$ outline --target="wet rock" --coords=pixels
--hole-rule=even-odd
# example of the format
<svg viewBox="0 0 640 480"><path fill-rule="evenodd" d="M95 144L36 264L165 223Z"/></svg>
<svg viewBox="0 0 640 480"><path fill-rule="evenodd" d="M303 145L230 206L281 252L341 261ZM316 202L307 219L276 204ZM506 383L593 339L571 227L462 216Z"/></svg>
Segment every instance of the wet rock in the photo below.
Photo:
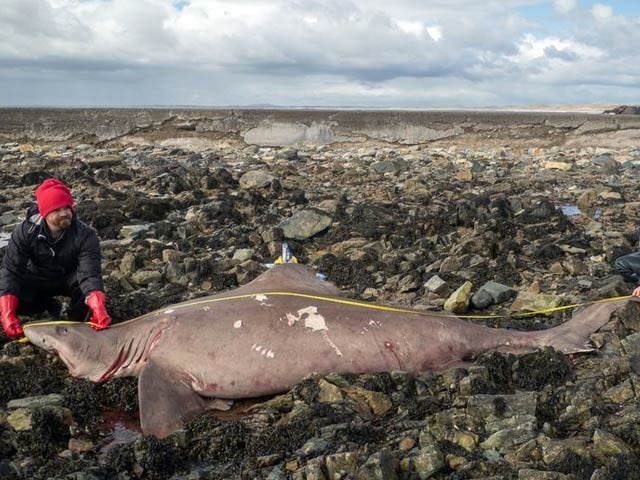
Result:
<svg viewBox="0 0 640 480"><path fill-rule="evenodd" d="M364 401L368 407L375 416L383 415L391 409L393 404L392 403L388 396L382 393L368 390L360 387L349 387L345 389L348 396L357 402Z"/></svg>
<svg viewBox="0 0 640 480"><path fill-rule="evenodd" d="M120 235L125 238L137 238L142 235L150 229L150 225L146 224L147 225L123 225L120 229Z"/></svg>
<svg viewBox="0 0 640 480"><path fill-rule="evenodd" d="M492 303L499 304L503 303L509 300L515 296L517 292L516 290L510 287L491 280L488 280L485 284L481 286L477 293L482 292L488 294L491 299L492 299Z"/></svg>
<svg viewBox="0 0 640 480"><path fill-rule="evenodd" d="M471 305L478 309L483 309L493 304L494 300L490 293L485 290L480 289L472 295L471 300Z"/></svg>
<svg viewBox="0 0 640 480"><path fill-rule="evenodd" d="M241 176L239 182L240 187L244 189L263 188L268 187L273 181L275 177L269 173L261 170L253 170L255 171L250 171Z"/></svg>
<svg viewBox="0 0 640 480"><path fill-rule="evenodd" d="M523 468L518 471L518 480L570 480L573 478L571 475L567 475L557 472L544 471L531 469L527 468Z"/></svg>
<svg viewBox="0 0 640 480"><path fill-rule="evenodd" d="M358 460L357 454L350 452L345 452L343 453L339 453L327 456L326 461L327 472L329 478L345 478L357 468Z"/></svg>
<svg viewBox="0 0 640 480"><path fill-rule="evenodd" d="M548 294L534 294L527 292L520 292L510 307L511 312L528 311L532 312L543 311L563 305L563 299L557 296Z"/></svg>
<svg viewBox="0 0 640 480"><path fill-rule="evenodd" d="M321 379L318 383L319 390L316 396L316 400L320 402L324 402L329 403L338 402L342 401L344 397L341 389L337 386L325 380Z"/></svg>
<svg viewBox="0 0 640 480"><path fill-rule="evenodd" d="M447 285L446 281L445 281L437 275L433 275L428 281L424 283L424 287L427 291L439 294L443 293L446 289Z"/></svg>
<svg viewBox="0 0 640 480"><path fill-rule="evenodd" d="M332 223L331 217L313 210L304 210L297 213L280 223L278 227L282 229L285 238L300 240L305 240L312 237L328 228Z"/></svg>
<svg viewBox="0 0 640 480"><path fill-rule="evenodd" d="M445 467L444 456L440 450L432 445L430 445L420 449L412 459L412 463L416 473L420 479L428 479L433 477L438 472Z"/></svg>
<svg viewBox="0 0 640 480"><path fill-rule="evenodd" d="M370 456L367 460L364 465L359 468L352 473L353 480L394 480L398 479L393 459L389 451L385 449Z"/></svg>
<svg viewBox="0 0 640 480"><path fill-rule="evenodd" d="M142 286L146 286L155 283L159 282L162 278L162 273L156 270L140 270L135 272L131 275L131 279L134 284Z"/></svg>
<svg viewBox="0 0 640 480"><path fill-rule="evenodd" d="M596 429L592 438L594 450L594 455L598 457L603 458L610 456L623 455L628 455L632 454L632 449L624 442L613 434L600 429Z"/></svg>
<svg viewBox="0 0 640 480"><path fill-rule="evenodd" d="M7 409L11 410L14 409L32 409L48 407L61 407L64 403L64 396L53 392L52 394L11 400L7 403Z"/></svg>
<svg viewBox="0 0 640 480"><path fill-rule="evenodd" d="M123 162L123 158L119 155L101 155L97 156L85 157L84 162L92 168L97 168L112 167L118 165Z"/></svg>

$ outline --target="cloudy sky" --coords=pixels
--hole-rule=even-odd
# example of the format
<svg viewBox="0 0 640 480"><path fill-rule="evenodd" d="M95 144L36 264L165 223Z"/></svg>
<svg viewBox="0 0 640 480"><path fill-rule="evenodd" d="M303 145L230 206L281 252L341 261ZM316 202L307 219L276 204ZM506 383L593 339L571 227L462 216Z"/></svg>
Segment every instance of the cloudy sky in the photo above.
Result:
<svg viewBox="0 0 640 480"><path fill-rule="evenodd" d="M141 106L146 105L235 106L471 107L584 104L640 104L640 0L99 0L0 0L0 106Z"/></svg>

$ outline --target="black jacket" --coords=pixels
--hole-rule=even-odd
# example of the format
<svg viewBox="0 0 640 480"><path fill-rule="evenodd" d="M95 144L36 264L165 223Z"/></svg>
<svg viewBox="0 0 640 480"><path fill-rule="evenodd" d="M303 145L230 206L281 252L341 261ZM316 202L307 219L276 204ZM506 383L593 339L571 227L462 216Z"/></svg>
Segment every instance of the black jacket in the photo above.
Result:
<svg viewBox="0 0 640 480"><path fill-rule="evenodd" d="M27 214L27 218L14 229L3 259L0 275L0 295L10 293L20 297L21 288L28 288L23 281L27 272L34 276L54 282L69 274L76 272L79 285L84 296L95 290L105 291L101 275L101 256L98 238L94 230L74 216L71 225L54 241L50 240L44 219L37 212L37 207L32 207Z"/></svg>

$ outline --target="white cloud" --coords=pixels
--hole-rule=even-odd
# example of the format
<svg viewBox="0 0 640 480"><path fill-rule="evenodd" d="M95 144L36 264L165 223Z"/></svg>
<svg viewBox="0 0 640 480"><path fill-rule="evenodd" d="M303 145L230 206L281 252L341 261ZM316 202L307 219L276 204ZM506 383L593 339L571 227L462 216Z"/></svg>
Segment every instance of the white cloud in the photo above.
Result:
<svg viewBox="0 0 640 480"><path fill-rule="evenodd" d="M0 84L0 104L20 103L17 99L39 98L42 103L63 102L67 104L99 102L123 104L133 102L169 104L200 102L217 105L266 103L287 104L377 103L430 102L509 103L520 100L523 93L504 88L506 84L527 83L526 91L544 98L562 97L567 78L577 86L581 81L579 72L588 72L587 84L617 87L625 85L624 91L613 93L639 99L640 77L639 67L640 20L615 14L613 8L603 3L582 9L577 0L554 0L550 5L542 0L395 0L131 0L4 0L0 13ZM549 16L563 17L563 28L553 31L553 25L526 16L527 7L547 8Z"/></svg>
<svg viewBox="0 0 640 480"><path fill-rule="evenodd" d="M430 26L426 27L426 30L429 35L433 40L437 42L441 39L443 35L441 26L436 25L432 25L434 26Z"/></svg>
<svg viewBox="0 0 640 480"><path fill-rule="evenodd" d="M594 4L591 11L594 17L598 20L605 20L611 18L613 15L613 10L611 6L602 4Z"/></svg>
<svg viewBox="0 0 640 480"><path fill-rule="evenodd" d="M575 10L577 8L578 4L577 0L553 0L554 9L560 13L565 14Z"/></svg>
<svg viewBox="0 0 640 480"><path fill-rule="evenodd" d="M565 40L557 38L549 37L539 39L530 34L526 34L519 43L518 47L519 53L512 58L518 62L525 62L548 56L548 52L552 51L557 52L563 52L567 54L574 54L576 58L579 58L591 61L597 60L606 54L599 48L587 45L571 40Z"/></svg>

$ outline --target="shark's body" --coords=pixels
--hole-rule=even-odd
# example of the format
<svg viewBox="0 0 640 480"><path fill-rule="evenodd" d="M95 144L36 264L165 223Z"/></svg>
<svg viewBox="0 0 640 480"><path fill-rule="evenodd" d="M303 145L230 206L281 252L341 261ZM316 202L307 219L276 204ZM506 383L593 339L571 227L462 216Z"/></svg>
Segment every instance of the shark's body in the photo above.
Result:
<svg viewBox="0 0 640 480"><path fill-rule="evenodd" d="M25 334L32 343L58 354L68 367L71 375L99 382L121 376L138 376L141 426L144 432L163 437L178 429L189 419L209 408L220 408L227 400L268 395L285 391L311 373L349 372L358 373L402 370L415 373L444 370L489 350L522 352L548 345L566 353L590 350L587 336L606 323L621 302L601 303L590 306L564 325L544 331L522 332L484 327L442 314L421 312L352 301L342 298L338 289L329 283L317 279L311 269L302 265L284 264L267 271L247 285L232 291L170 306L96 333L87 324L46 322L25 325Z"/></svg>

